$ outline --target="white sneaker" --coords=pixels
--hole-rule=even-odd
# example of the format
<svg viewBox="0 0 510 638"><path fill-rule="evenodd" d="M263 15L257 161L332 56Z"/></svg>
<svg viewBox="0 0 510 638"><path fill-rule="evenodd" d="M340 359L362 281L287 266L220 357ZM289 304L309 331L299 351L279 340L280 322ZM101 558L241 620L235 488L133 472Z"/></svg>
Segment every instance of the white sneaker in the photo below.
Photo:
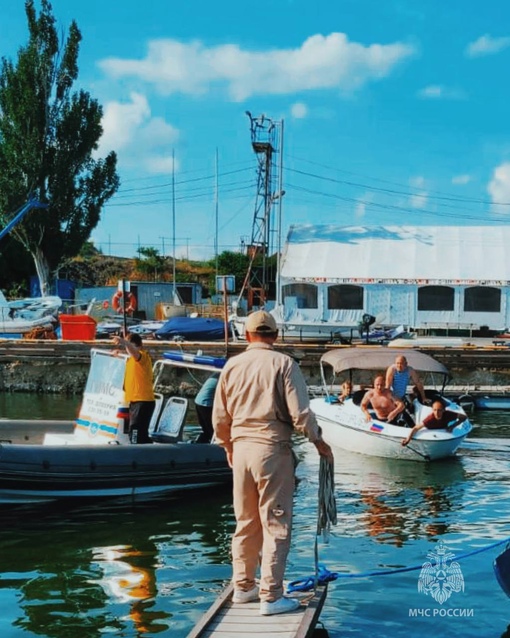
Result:
<svg viewBox="0 0 510 638"><path fill-rule="evenodd" d="M259 589L256 585L255 587L248 591L238 590L235 589L233 593L232 600L233 603L242 604L251 602L259 600Z"/></svg>
<svg viewBox="0 0 510 638"><path fill-rule="evenodd" d="M266 616L280 614L290 612L297 610L300 606L299 600L290 598L283 597L273 602L261 602L260 607L260 615Z"/></svg>

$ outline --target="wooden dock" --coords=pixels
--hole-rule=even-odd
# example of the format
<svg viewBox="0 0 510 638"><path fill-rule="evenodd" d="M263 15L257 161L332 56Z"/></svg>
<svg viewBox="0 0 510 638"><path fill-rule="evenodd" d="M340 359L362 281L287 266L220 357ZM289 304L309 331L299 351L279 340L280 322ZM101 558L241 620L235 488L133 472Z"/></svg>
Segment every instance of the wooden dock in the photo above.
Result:
<svg viewBox="0 0 510 638"><path fill-rule="evenodd" d="M10 340L0 339L0 391L55 392L70 394L80 394L83 390L90 361L90 348L115 349L112 340L81 341L29 340ZM476 383L486 386L510 386L505 377L510 371L510 347L506 345L495 345L486 339L471 346L459 347L423 347L418 348L444 364L452 373L457 384L466 386L465 391L470 391L473 383L468 376L475 371L479 373ZM201 353L212 356L232 356L244 350L247 344L239 342L226 344L221 342L167 342L144 340L144 346L155 361L167 350L177 350L191 354ZM275 343L276 349L288 354L300 362L300 366L309 385L316 385L320 383L319 361L322 354L331 349L342 349L349 346L326 344L280 342ZM381 346L358 344L357 348L370 350Z"/></svg>
<svg viewBox="0 0 510 638"><path fill-rule="evenodd" d="M23 362L52 361L81 363L90 362L90 348L111 349L116 347L111 340L79 341L27 340L14 340L0 339L0 357L3 362ZM479 340L476 344L459 347L421 346L416 349L427 353L450 368L480 368L505 369L510 367L510 345L497 345L488 340ZM229 342L227 347L224 342L168 342L153 340L144 340L144 346L155 359L167 350L175 350L195 354L200 350L206 355L217 356L232 356L244 350L247 344L243 342ZM322 343L297 343L277 341L275 345L276 349L287 353L297 359L306 367L316 367L322 353L332 349L343 349L351 346ZM361 349L378 349L380 345L366 345L362 344L352 344Z"/></svg>
<svg viewBox="0 0 510 638"><path fill-rule="evenodd" d="M297 610L289 613L270 616L260 616L259 611L259 602L240 604L233 604L232 599L233 587L231 583L221 593L210 608L200 619L186 638L311 638L327 595L327 585L319 587L311 599Z"/></svg>

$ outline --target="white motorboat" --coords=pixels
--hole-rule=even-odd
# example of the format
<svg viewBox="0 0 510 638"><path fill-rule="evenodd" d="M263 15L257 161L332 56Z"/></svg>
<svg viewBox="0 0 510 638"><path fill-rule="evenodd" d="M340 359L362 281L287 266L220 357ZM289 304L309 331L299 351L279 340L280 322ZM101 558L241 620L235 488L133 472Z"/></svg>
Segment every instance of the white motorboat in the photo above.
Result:
<svg viewBox="0 0 510 638"><path fill-rule="evenodd" d="M346 322L348 323L317 321L283 321L280 315L273 310L271 313L275 318L279 333L279 337L282 341L295 342L309 342L350 343L353 337L358 334L358 323ZM236 334L241 340L245 340L245 324L248 317L234 314L228 317L235 329Z"/></svg>
<svg viewBox="0 0 510 638"><path fill-rule="evenodd" d="M280 341L297 342L329 343L336 344L349 344L355 339L360 339L367 343L380 344L390 342L408 333L403 325L389 327L379 327L373 328L370 323L364 327L363 321L340 321L306 320L295 315L294 319L285 320L282 312L272 308L270 312L276 320ZM234 314L229 318L235 328L237 335L240 339L245 339L245 324L247 317ZM373 319L370 314L364 316Z"/></svg>
<svg viewBox="0 0 510 638"><path fill-rule="evenodd" d="M13 335L23 335L35 328L51 328L55 326L57 322L57 314L62 302L60 297L54 296L35 298L27 298L8 302L0 290L0 334L8 336Z"/></svg>
<svg viewBox="0 0 510 638"><path fill-rule="evenodd" d="M341 375L353 381L355 371L373 371L384 372L400 353L404 355L411 366L422 374L431 375L434 387L441 388L434 393L427 389L431 396L440 397L449 411L465 414L463 408L441 395L450 374L445 366L428 355L414 350L399 351L382 347L372 348L357 348L339 349L326 352L321 358L321 372L324 395L311 400L311 406L322 429L324 439L334 447L372 456L419 461L430 461L453 456L473 427L468 418L450 431L424 428L418 431L408 445L403 446L402 441L410 431L400 425L392 425L378 420L374 414L371 420L367 421L359 406L365 390L356 391L352 397L341 403L332 389L336 384L336 376ZM412 403L414 421L419 424L431 412L431 408L415 399Z"/></svg>

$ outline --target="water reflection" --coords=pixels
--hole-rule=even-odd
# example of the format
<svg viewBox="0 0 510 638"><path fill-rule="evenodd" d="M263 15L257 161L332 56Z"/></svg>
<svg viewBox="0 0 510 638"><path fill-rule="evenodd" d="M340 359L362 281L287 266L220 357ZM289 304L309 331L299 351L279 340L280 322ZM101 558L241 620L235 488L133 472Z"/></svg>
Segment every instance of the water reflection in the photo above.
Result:
<svg viewBox="0 0 510 638"><path fill-rule="evenodd" d="M357 516L358 526L378 542L390 544L401 547L411 539L437 536L446 534L460 507L464 488L465 472L462 462L456 458L429 464L383 459L344 453L340 467L336 472L335 480L340 501L340 509L345 511L345 517Z"/></svg>
<svg viewBox="0 0 510 638"><path fill-rule="evenodd" d="M150 633L155 634L165 630L169 624L164 620L170 617L169 613L154 608L158 591L156 576L158 553L156 545L151 551L140 551L131 546L97 548L94 553L93 560L101 569L103 576L98 581L108 597L110 603L127 603L129 607L129 617L138 634Z"/></svg>
<svg viewBox="0 0 510 638"><path fill-rule="evenodd" d="M97 505L64 511L55 506L22 514L5 514L0 535L0 602L10 598L20 600L10 608L10 624L28 632L51 636L60 637L72 635L102 636L106 634L125 635L154 635L174 628L176 624L173 614L166 607L169 594L181 600L190 595L189 590L182 592L183 574L199 566L210 580L209 568L220 567L222 576L229 573L229 553L232 519L229 490L225 494L188 496L186 500L166 501L135 507L107 504L102 508ZM203 505L197 518L197 498L202 498Z"/></svg>

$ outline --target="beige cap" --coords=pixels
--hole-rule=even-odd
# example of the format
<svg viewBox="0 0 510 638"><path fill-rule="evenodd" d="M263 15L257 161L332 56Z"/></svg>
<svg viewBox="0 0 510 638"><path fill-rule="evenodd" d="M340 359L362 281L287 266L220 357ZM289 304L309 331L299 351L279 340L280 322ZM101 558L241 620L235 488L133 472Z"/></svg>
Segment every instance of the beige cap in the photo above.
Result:
<svg viewBox="0 0 510 638"><path fill-rule="evenodd" d="M252 333L273 333L277 332L277 327L276 322L273 316L264 310L260 310L252 313L248 316L245 326L245 331Z"/></svg>

